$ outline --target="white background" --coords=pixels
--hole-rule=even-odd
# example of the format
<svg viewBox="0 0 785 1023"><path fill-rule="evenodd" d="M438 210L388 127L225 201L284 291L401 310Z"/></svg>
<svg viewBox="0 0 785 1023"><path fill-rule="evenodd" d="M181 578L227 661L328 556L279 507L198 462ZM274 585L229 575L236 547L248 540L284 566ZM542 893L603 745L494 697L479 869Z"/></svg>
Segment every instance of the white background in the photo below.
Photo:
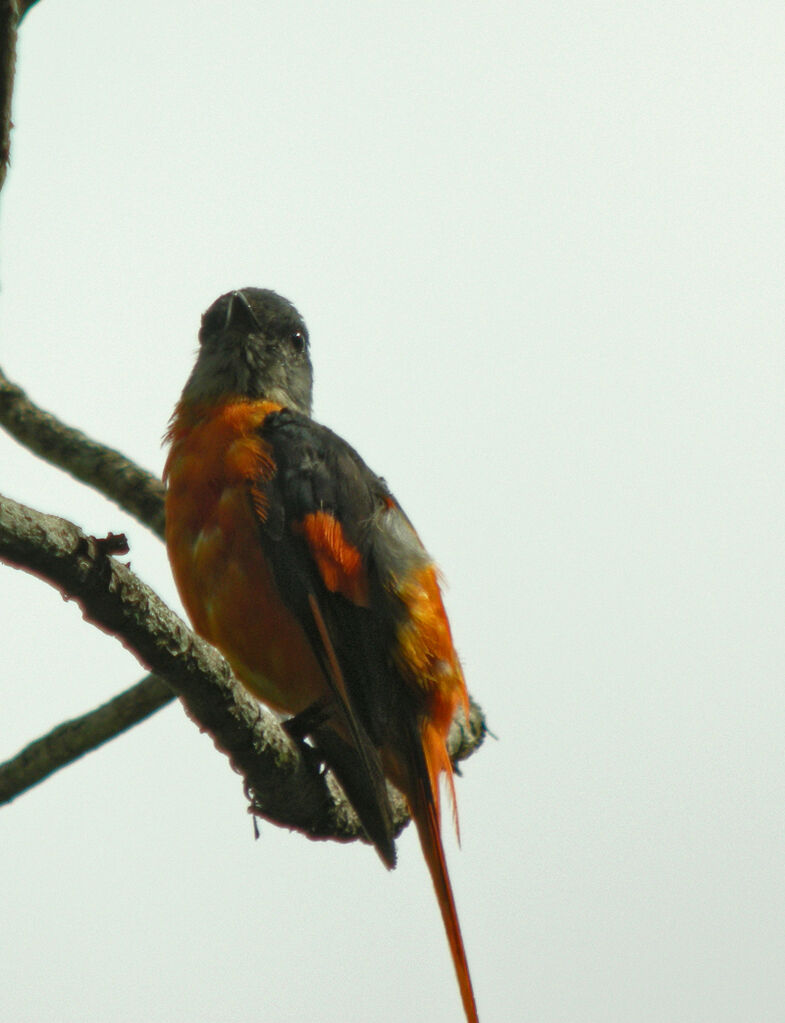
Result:
<svg viewBox="0 0 785 1023"><path fill-rule="evenodd" d="M483 1023L771 1022L785 1019L783 576L783 46L785 18L778 3L371 3L42 0L21 26L11 169L0 207L1 364L40 404L159 473L161 435L192 361L200 314L222 291L246 285L273 287L297 303L311 329L318 417L343 434L390 483L446 573L448 609L471 688L498 736L467 764L458 788L464 848L447 848ZM413 832L400 841L400 869L388 875L368 847L315 844L267 825L255 844L239 779L175 705L0 811L0 1016L25 1021L460 1021L462 1012L439 916ZM0 568L0 760L52 726L107 699L143 674L132 657L38 580ZM0 491L101 534L127 531L134 570L178 607L162 545L112 506L0 436Z"/></svg>

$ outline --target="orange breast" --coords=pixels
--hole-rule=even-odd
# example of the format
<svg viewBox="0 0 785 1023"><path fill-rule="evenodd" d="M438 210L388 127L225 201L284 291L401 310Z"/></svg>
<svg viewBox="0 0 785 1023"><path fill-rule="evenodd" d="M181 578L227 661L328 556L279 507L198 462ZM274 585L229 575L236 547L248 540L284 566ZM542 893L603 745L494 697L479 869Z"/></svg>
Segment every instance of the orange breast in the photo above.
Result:
<svg viewBox="0 0 785 1023"><path fill-rule="evenodd" d="M262 547L247 487L252 480L269 480L275 471L270 450L254 432L268 414L280 407L270 402L242 402L207 410L179 410L170 433L172 448L167 462L166 541L175 579L183 604L197 631L224 653L235 673L251 692L276 709L295 714L328 694L327 684L301 625L281 599Z"/></svg>

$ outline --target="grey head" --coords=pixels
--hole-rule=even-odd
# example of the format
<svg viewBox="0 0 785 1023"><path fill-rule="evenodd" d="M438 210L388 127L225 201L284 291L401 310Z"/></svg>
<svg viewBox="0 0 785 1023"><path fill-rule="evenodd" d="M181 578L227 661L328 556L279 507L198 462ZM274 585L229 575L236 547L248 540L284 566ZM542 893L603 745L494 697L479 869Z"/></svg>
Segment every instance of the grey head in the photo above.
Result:
<svg viewBox="0 0 785 1023"><path fill-rule="evenodd" d="M310 362L308 332L302 317L289 301L271 290L248 287L226 293L216 300L203 315L199 335L200 348L196 363L183 391L183 400L187 403L218 400L229 397L272 400L310 415L312 402L312 367Z"/></svg>

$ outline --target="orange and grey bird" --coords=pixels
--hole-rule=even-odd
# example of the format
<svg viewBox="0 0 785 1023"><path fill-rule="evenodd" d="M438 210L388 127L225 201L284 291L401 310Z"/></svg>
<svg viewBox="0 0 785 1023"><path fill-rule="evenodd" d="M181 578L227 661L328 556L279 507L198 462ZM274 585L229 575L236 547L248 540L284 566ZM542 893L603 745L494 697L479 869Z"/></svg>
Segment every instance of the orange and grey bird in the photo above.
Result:
<svg viewBox="0 0 785 1023"><path fill-rule="evenodd" d="M454 800L451 763L445 741L458 707L468 714L468 694L442 600L435 565L388 487L344 440L311 418L312 376L307 327L292 304L272 291L247 287L221 296L202 317L198 358L170 422L167 438L171 446L166 465L166 544L180 596L196 630L223 653L246 688L271 708L292 716L291 731L313 735L387 867L395 865L395 844L386 779L404 794L416 825L444 921L467 1020L477 1023L477 1011L441 837L439 782L444 773Z"/></svg>

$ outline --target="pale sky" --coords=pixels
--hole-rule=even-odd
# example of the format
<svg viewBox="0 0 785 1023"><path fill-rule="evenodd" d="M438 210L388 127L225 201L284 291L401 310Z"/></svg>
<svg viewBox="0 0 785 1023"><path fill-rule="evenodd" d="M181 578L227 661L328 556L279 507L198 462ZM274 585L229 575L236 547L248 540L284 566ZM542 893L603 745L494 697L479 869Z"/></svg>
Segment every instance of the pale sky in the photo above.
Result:
<svg viewBox="0 0 785 1023"><path fill-rule="evenodd" d="M160 473L160 439L193 359L200 314L222 291L247 285L274 288L295 302L311 328L317 418L343 434L394 489L447 578L446 601L471 690L497 736L466 764L457 786L463 845L448 837L448 857L483 1023L780 1023L785 1017L785 753L783 496L784 9L775 3L322 3L40 0L20 30L11 172L0 200L0 364L39 404ZM460 1000L435 900L414 833L401 838L399 868L389 875L368 847L315 843L265 824L255 843L240 780L176 705L0 810L0 1016L16 1023L458 1022ZM145 673L129 653L38 580L0 565L3 650L0 761L58 723L109 699ZM132 519L0 434L0 493L75 521L89 533L127 532L133 569L179 610L163 546Z"/></svg>

